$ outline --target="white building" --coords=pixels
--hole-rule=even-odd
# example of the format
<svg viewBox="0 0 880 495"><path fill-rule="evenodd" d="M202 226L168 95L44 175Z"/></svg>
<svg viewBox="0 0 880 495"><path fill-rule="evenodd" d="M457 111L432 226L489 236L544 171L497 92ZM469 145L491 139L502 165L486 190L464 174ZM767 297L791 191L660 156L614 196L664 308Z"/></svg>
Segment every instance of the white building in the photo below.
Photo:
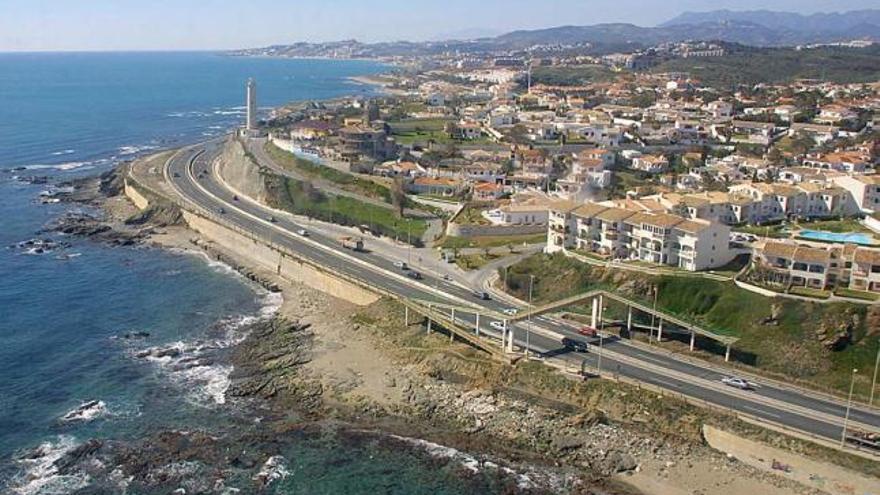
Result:
<svg viewBox="0 0 880 495"><path fill-rule="evenodd" d="M546 252L550 253L573 249L594 253L613 259L639 260L678 267L688 271L706 270L723 266L730 262L734 255L729 248L730 227L720 223L703 220L689 220L672 214L641 212L623 208L609 207L596 203L587 203L576 207L552 209L548 216L548 232Z"/></svg>

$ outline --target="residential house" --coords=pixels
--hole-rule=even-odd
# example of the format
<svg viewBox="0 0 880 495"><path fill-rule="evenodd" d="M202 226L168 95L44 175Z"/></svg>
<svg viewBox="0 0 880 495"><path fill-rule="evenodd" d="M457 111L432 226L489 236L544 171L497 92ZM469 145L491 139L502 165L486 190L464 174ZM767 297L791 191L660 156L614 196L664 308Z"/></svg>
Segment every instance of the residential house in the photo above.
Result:
<svg viewBox="0 0 880 495"><path fill-rule="evenodd" d="M411 182L407 187L408 191L415 194L424 194L436 196L452 196L460 192L463 186L461 181L449 178L422 177L418 177Z"/></svg>
<svg viewBox="0 0 880 495"><path fill-rule="evenodd" d="M669 166L669 162L667 158L661 155L644 154L644 155L634 157L632 163L632 168L646 172L650 174L658 174L666 171Z"/></svg>

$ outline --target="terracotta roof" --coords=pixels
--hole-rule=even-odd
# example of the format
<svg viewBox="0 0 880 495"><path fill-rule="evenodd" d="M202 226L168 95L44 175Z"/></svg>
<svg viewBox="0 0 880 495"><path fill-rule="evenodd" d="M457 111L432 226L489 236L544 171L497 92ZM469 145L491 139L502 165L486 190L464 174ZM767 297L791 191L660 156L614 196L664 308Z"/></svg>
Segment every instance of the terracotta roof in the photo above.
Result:
<svg viewBox="0 0 880 495"><path fill-rule="evenodd" d="M603 211L596 215L596 217L603 221L610 222L616 222L625 220L637 214L632 211L624 209L618 208L610 208Z"/></svg>
<svg viewBox="0 0 880 495"><path fill-rule="evenodd" d="M771 256L790 259L792 258L798 246L795 244L780 242L774 242L772 241L765 244L762 252L764 256Z"/></svg>
<svg viewBox="0 0 880 495"><path fill-rule="evenodd" d="M875 265L880 265L880 250L871 249L863 248L858 248L855 253L854 258L854 262Z"/></svg>
<svg viewBox="0 0 880 495"><path fill-rule="evenodd" d="M598 204L594 203L587 203L578 207L572 211L573 214L584 218L591 218L596 216L600 213L606 210L607 208Z"/></svg>
<svg viewBox="0 0 880 495"><path fill-rule="evenodd" d="M711 222L698 220L686 220L676 225L675 224L675 229L688 233L698 233L706 229L711 227Z"/></svg>
<svg viewBox="0 0 880 495"><path fill-rule="evenodd" d="M827 263L830 259L830 253L827 249L809 247L803 246L799 246L794 255L793 260L810 263Z"/></svg>

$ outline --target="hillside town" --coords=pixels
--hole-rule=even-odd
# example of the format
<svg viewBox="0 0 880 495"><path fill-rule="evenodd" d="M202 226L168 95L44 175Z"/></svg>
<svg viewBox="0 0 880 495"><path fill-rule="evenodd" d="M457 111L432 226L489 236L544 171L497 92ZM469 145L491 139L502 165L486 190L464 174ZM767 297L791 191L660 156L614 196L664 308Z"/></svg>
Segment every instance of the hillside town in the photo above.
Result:
<svg viewBox="0 0 880 495"><path fill-rule="evenodd" d="M733 267L744 272L773 271L774 277L745 276L769 290L814 295L845 288L848 296L880 292L880 251L875 251L880 224L880 176L875 173L880 147L880 136L874 128L874 115L880 104L880 83L841 84L816 80L726 88L709 86L687 73L660 73L632 70L644 57L723 57L724 48L708 43L677 43L627 55L569 59L438 57L430 70L399 70L367 80L382 87L380 96L295 105L276 110L266 125L272 142L280 148L346 171L398 183L414 200L452 206L445 233L520 237L546 233L545 250L616 263L646 263L687 271L713 271ZM543 64L570 70L611 70L611 77L577 86L534 83L532 74ZM857 244L846 234L856 232Z"/></svg>

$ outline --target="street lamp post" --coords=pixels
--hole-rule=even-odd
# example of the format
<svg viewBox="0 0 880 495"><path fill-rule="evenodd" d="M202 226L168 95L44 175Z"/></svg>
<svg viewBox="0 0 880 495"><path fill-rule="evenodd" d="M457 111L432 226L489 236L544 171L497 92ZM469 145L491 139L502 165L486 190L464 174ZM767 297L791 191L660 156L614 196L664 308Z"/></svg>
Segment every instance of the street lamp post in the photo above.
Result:
<svg viewBox="0 0 880 495"><path fill-rule="evenodd" d="M528 357L529 356L530 342L530 338L532 315L533 310L532 299L533 291L534 275L530 275L529 296L529 307L528 322L526 330L526 335L525 356Z"/></svg>
<svg viewBox="0 0 880 495"><path fill-rule="evenodd" d="M845 415L844 419L840 445L842 449L845 445L848 422L850 414L854 384L855 377L858 371L857 369L853 369L851 378L851 382Z"/></svg>
<svg viewBox="0 0 880 495"><path fill-rule="evenodd" d="M603 339L603 335L599 333L599 348L598 361L597 368L598 372L597 374L601 376L602 358Z"/></svg>

